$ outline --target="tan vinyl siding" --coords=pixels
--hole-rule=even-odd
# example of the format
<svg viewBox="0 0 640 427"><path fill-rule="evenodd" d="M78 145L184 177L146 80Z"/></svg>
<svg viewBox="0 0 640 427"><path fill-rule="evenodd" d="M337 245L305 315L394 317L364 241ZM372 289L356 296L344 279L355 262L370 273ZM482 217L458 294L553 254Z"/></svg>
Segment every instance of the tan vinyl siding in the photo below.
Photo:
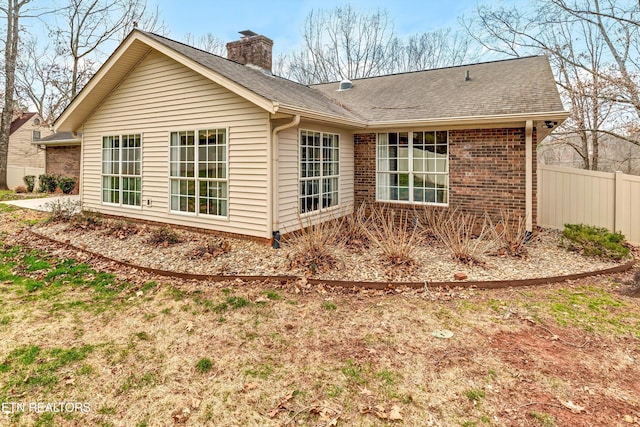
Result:
<svg viewBox="0 0 640 427"><path fill-rule="evenodd" d="M340 175L339 180L339 205L328 209L320 215L316 212L301 216L303 224L307 224L307 217L314 219L319 218L325 219L352 212L354 200L354 156L353 135L351 131L309 123L303 121L298 127L285 130L278 134L278 154L279 158L278 177L278 208L279 226L281 233L287 233L299 229L298 210L299 183L298 179L299 167L299 130L306 130L339 134Z"/></svg>
<svg viewBox="0 0 640 427"><path fill-rule="evenodd" d="M267 221L267 198L268 190L267 167L267 146L269 138L269 117L267 112L154 50L139 64L89 118L84 127L83 181L82 190L84 208L115 215L122 215L142 219L266 238L270 237ZM228 128L229 190L227 218L169 212L169 133L175 131L209 129ZM142 133L142 208L110 206L101 204L101 150L102 136L122 134L123 133Z"/></svg>
<svg viewBox="0 0 640 427"><path fill-rule="evenodd" d="M49 130L47 126L37 125L33 122L35 118L41 119L35 115L25 123L10 136L10 141L7 156L7 166L30 168L45 168L45 150L32 143L33 139L33 131L40 131L40 137L43 138L52 134L53 132Z"/></svg>

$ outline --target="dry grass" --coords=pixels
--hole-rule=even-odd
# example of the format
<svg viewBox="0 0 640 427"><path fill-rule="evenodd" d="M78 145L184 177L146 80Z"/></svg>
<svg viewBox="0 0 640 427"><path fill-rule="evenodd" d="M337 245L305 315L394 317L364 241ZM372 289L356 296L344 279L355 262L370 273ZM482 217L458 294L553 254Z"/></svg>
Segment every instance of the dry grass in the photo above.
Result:
<svg viewBox="0 0 640 427"><path fill-rule="evenodd" d="M535 425L541 418L557 425L617 425L627 416L639 419L640 307L635 299L620 292L624 283L633 281L633 272L623 277L582 280L563 285L515 290L342 291L307 285L304 280L293 283L191 282L148 276L134 270L109 271L114 265L93 258L73 263L66 260L79 254L57 248L56 257L6 244L0 248L0 273L2 280L0 323L0 400L4 402L80 402L89 405L87 413L19 412L0 414L1 425L130 426L184 425L188 426L393 425ZM447 328L454 333L451 339L437 339L430 332ZM9 212L2 214L2 224L21 220Z"/></svg>

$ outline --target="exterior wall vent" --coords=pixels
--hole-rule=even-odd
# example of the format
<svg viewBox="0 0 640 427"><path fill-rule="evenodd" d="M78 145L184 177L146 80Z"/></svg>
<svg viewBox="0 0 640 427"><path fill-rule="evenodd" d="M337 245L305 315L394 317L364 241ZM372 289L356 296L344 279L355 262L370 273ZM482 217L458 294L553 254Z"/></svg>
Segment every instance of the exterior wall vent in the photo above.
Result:
<svg viewBox="0 0 640 427"><path fill-rule="evenodd" d="M351 89L353 86L352 82L350 80L346 79L345 79L340 82L338 91L345 91Z"/></svg>

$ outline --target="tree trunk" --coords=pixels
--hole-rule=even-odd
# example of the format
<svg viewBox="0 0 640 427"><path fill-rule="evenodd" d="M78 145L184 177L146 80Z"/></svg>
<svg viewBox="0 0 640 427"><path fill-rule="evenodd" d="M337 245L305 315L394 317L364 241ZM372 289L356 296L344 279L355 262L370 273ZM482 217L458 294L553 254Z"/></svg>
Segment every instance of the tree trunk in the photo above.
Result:
<svg viewBox="0 0 640 427"><path fill-rule="evenodd" d="M6 12L7 18L7 29L5 43L5 76L4 103L0 128L0 189L7 189L7 161L10 132L10 128L13 117L14 98L15 88L15 73L16 65L19 27L18 25L20 8L25 2L19 2L16 0L8 0Z"/></svg>

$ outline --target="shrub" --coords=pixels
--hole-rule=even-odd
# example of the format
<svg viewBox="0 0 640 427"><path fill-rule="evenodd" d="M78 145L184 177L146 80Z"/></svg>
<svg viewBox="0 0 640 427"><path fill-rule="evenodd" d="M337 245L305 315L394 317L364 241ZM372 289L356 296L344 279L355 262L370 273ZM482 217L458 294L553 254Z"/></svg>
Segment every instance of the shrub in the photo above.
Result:
<svg viewBox="0 0 640 427"><path fill-rule="evenodd" d="M193 251L192 258L214 258L223 254L228 253L231 249L231 245L228 240L224 239L213 239L208 241L204 244L206 245L200 246Z"/></svg>
<svg viewBox="0 0 640 427"><path fill-rule="evenodd" d="M562 234L563 238L561 244L569 250L577 251L586 256L593 256L606 259L619 260L626 258L630 256L630 252L629 248L625 246L625 237L619 232L614 233L610 232L605 228L580 224L566 224Z"/></svg>
<svg viewBox="0 0 640 427"><path fill-rule="evenodd" d="M25 185L28 192L31 193L34 191L36 177L33 175L27 175L23 177L23 181Z"/></svg>
<svg viewBox="0 0 640 427"><path fill-rule="evenodd" d="M161 244L166 246L170 244L176 244L180 242L179 234L172 229L168 226L163 226L156 229L152 232L151 236L148 241L149 243L157 245L161 245Z"/></svg>
<svg viewBox="0 0 640 427"><path fill-rule="evenodd" d="M50 213L49 216L48 221L52 222L69 221L80 211L81 205L80 201L66 200L57 200L52 202L48 202L44 205Z"/></svg>
<svg viewBox="0 0 640 427"><path fill-rule="evenodd" d="M72 217L68 229L92 230L96 230L102 228L104 224L103 216L101 213L88 211L83 211Z"/></svg>
<svg viewBox="0 0 640 427"><path fill-rule="evenodd" d="M423 225L431 230L450 252L452 258L464 263L473 264L483 264L482 257L489 252L497 247L502 237L502 232L495 229L486 215L481 221L474 214L467 214L457 211L441 210L428 212L423 217L428 223Z"/></svg>
<svg viewBox="0 0 640 427"><path fill-rule="evenodd" d="M287 242L291 248L292 258L290 261L290 267L302 267L308 269L313 273L323 270L331 268L336 262L332 252L333 248L340 246L340 241L339 239L342 219L332 219L327 221L323 221L319 213L314 213L304 218L298 215L298 222L300 229L292 234L287 240Z"/></svg>
<svg viewBox="0 0 640 427"><path fill-rule="evenodd" d="M51 193L55 191L57 185L57 181L56 176L43 174L38 176L39 188L39 192L44 192Z"/></svg>
<svg viewBox="0 0 640 427"><path fill-rule="evenodd" d="M371 243L368 236L367 231L369 224L370 218L367 214L367 207L366 203L362 203L359 208L355 210L352 214L345 216L342 222L342 228L340 240L343 245L348 248L354 250L367 249Z"/></svg>
<svg viewBox="0 0 640 427"><path fill-rule="evenodd" d="M76 178L72 177L66 177L62 176L57 178L57 185L61 190L64 194L70 194L73 190L75 187L76 182Z"/></svg>
<svg viewBox="0 0 640 427"><path fill-rule="evenodd" d="M23 193L27 193L27 188L24 186L20 185L15 187L14 192L19 194Z"/></svg>
<svg viewBox="0 0 640 427"><path fill-rule="evenodd" d="M502 210L501 213L500 220L495 230L498 234L499 240L500 250L504 251L507 255L514 257L522 257L526 255L527 251L525 244L527 240L526 219L519 215L516 219L513 214L506 210Z"/></svg>
<svg viewBox="0 0 640 427"><path fill-rule="evenodd" d="M364 228L370 241L377 246L382 251L384 260L392 265L399 266L399 265L410 266L414 264L414 253L417 234L417 227L412 225L409 215L406 211L397 212L393 210L382 207L372 207L367 227Z"/></svg>

